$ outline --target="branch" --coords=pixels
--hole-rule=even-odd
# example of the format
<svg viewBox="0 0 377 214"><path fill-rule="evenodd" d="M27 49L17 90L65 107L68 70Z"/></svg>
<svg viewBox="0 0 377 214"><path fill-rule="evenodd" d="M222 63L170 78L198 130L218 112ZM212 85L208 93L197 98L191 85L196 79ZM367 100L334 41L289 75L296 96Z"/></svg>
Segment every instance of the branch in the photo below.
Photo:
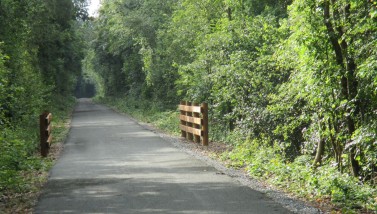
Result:
<svg viewBox="0 0 377 214"><path fill-rule="evenodd" d="M332 45L336 55L336 60L338 64L344 68L343 58L342 51L341 47L338 41L338 38L336 34L333 26L330 19L330 5L329 0L325 0L324 3L324 23L327 29L329 37L330 37L330 41Z"/></svg>

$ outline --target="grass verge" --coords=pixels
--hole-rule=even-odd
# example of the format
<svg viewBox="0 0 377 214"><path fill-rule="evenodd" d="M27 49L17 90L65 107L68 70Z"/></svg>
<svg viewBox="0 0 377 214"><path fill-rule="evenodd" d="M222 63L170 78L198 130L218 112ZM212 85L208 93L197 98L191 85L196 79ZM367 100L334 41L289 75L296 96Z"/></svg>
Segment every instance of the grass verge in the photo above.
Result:
<svg viewBox="0 0 377 214"><path fill-rule="evenodd" d="M235 167L244 167L248 174L253 177L274 185L283 190L310 201L315 201L321 209L331 213L376 213L377 209L377 187L370 182L363 183L356 178L345 173L342 173L337 170L334 163L330 161L315 169L312 167L313 157L307 155L299 156L292 162L286 162L282 156L283 152L279 146L268 147L269 143L268 139L263 140L254 140L237 141L232 151L223 154L222 159L228 161L230 166Z"/></svg>
<svg viewBox="0 0 377 214"><path fill-rule="evenodd" d="M165 108L161 103L146 101L141 101L131 98L102 98L94 100L97 102L103 103L112 107L119 111L127 114L139 121L146 123L151 123L157 128L163 131L172 135L178 136L180 134L179 125L179 114L178 110L171 110Z"/></svg>

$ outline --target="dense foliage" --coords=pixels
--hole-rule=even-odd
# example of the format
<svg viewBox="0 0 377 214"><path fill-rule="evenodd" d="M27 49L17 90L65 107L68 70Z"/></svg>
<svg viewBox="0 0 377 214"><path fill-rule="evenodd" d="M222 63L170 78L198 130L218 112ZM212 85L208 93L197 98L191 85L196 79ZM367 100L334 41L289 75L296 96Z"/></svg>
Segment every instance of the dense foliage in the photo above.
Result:
<svg viewBox="0 0 377 214"><path fill-rule="evenodd" d="M232 160L240 160L241 165L260 166L250 157L254 149L266 148L262 151L271 151L276 160L282 164L294 163L303 159L310 162L308 169L313 176L329 172L351 175L359 181L375 186L377 171L377 93L377 5L376 1L356 0L289 0L267 1L246 0L242 1L217 0L213 1L203 0L146 1L141 0L103 0L99 16L94 22L94 35L90 53L86 58L88 70L97 74L105 97L127 97L127 100L148 100L161 107L173 107L182 99L199 102L209 102L211 109L212 139L234 143L235 149L230 156ZM365 207L375 207L376 201L372 198ZM368 198L377 193L373 188ZM329 189L325 193L334 196ZM308 168L304 163L303 170Z"/></svg>
<svg viewBox="0 0 377 214"><path fill-rule="evenodd" d="M0 149L0 209L4 203L9 203L5 197L8 193L20 191L30 188L30 183L26 182L25 171L39 170L46 167L46 163L37 156L39 127L38 122L39 114L45 110L54 111L55 121L58 122L60 113L66 111L67 106L72 107L72 96L77 77L81 74L81 61L84 56L84 42L79 30L81 24L87 17L84 0L29 0L25 1L13 0L0 0Z"/></svg>

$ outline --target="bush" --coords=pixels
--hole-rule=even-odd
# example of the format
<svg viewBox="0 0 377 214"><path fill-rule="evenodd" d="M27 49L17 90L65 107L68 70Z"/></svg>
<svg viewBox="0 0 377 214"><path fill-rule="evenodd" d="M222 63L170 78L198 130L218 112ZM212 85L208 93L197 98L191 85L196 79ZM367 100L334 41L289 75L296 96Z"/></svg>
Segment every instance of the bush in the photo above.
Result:
<svg viewBox="0 0 377 214"><path fill-rule="evenodd" d="M53 160L50 157L42 158L39 151L39 132L38 115L25 115L23 120L19 121L19 123L15 123L10 126L2 126L0 134L0 210L5 210L5 213L18 213L20 209L25 209L24 211L31 208L37 196L37 193L47 178L47 171L51 168ZM59 102L61 103L53 102L56 105L50 107L53 114L53 131L54 139L53 143L62 141L69 130L65 123L70 114L74 103L74 99L65 99Z"/></svg>
<svg viewBox="0 0 377 214"><path fill-rule="evenodd" d="M277 146L269 147L267 143L268 139L260 140L254 139L236 143L234 149L230 152L223 155L223 158L227 158L231 161L230 165L238 167L245 167L250 176L265 180L277 186L288 190L302 197L313 198L320 200L330 199L333 204L342 208L342 212L355 212L360 209L377 211L377 191L376 187L369 183L362 183L356 178L345 173L340 173L331 161L315 169L312 166L313 157L306 155L299 156L292 162L286 162L282 156L282 149Z"/></svg>

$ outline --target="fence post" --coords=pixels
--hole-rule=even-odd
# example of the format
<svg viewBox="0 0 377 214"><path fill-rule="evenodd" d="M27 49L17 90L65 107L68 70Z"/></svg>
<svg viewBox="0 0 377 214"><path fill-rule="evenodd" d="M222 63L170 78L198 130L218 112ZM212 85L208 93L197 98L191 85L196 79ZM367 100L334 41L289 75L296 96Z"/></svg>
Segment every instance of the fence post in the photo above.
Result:
<svg viewBox="0 0 377 214"><path fill-rule="evenodd" d="M201 136L199 135L194 135L194 142L196 143L200 143L201 139ZM195 118L200 118L200 113L195 112L193 113ZM194 128L199 129L201 128L200 125L195 123L194 126ZM194 103L193 106L201 106L197 103Z"/></svg>
<svg viewBox="0 0 377 214"><path fill-rule="evenodd" d="M187 131L181 130L181 137L186 138L187 133L185 132ZM186 122L184 120L180 120L181 125L186 126ZM180 115L186 115L186 112L182 110L180 110ZM181 101L180 104L182 105L186 105L186 102L185 101Z"/></svg>
<svg viewBox="0 0 377 214"><path fill-rule="evenodd" d="M46 134L47 125L49 125L45 123L47 122L46 119L48 112L45 112L41 114L39 120L40 118L40 141L41 153L42 157L47 157L49 148L47 143L48 137Z"/></svg>
<svg viewBox="0 0 377 214"><path fill-rule="evenodd" d="M202 118L202 145L207 146L208 146L208 141L209 143L208 136L208 104L206 103L202 103L201 108L203 120Z"/></svg>
<svg viewBox="0 0 377 214"><path fill-rule="evenodd" d="M193 135L194 137L193 133L188 132L187 135L187 139L191 141L193 140ZM193 124L190 122L186 122L186 126L191 127L193 127ZM192 112L188 112L190 111L186 112L186 115L191 117L193 116ZM192 103L191 102L187 102L186 105L188 106L192 106Z"/></svg>

